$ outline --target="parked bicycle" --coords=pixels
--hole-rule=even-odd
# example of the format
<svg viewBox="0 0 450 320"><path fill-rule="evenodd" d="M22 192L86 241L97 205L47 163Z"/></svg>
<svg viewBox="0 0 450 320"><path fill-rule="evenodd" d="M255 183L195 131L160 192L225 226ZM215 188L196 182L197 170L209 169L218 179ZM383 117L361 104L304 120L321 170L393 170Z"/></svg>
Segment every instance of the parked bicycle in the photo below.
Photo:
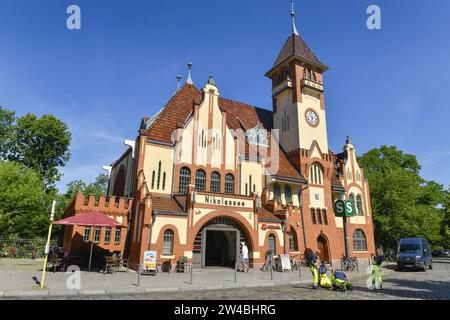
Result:
<svg viewBox="0 0 450 320"><path fill-rule="evenodd" d="M291 269L292 273L294 271L298 271L300 266L299 263L300 262L297 262L292 256L290 259Z"/></svg>
<svg viewBox="0 0 450 320"><path fill-rule="evenodd" d="M345 257L345 255L342 259L342 269L346 271L354 271L358 269L357 260L357 258L355 257Z"/></svg>

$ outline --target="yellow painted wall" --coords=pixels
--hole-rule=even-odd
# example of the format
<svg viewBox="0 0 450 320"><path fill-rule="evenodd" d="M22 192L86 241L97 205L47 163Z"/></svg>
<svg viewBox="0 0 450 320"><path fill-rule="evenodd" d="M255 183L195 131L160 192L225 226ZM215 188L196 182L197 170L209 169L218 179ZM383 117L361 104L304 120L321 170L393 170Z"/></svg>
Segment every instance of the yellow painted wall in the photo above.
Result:
<svg viewBox="0 0 450 320"><path fill-rule="evenodd" d="M191 117L187 123L185 128L183 129L182 130L182 139L179 152L179 162L182 163L191 164L192 162L193 142L194 124L193 117Z"/></svg>
<svg viewBox="0 0 450 320"><path fill-rule="evenodd" d="M232 132L228 127L226 130L226 151L225 149L226 154L225 159L226 157L226 170L234 170L235 168L235 143L234 138L232 134Z"/></svg>
<svg viewBox="0 0 450 320"><path fill-rule="evenodd" d="M252 179L251 183L255 186L255 192L261 195L262 189L262 181L263 169L260 163L248 161L241 162L241 182L240 186L241 194L245 195L245 185L248 184L248 191L247 195L250 195L250 190L254 191L253 190L253 186L249 186L250 174Z"/></svg>
<svg viewBox="0 0 450 320"><path fill-rule="evenodd" d="M327 207L325 205L325 201L324 188L316 187L309 187L310 201L310 208L316 208L323 209L327 209ZM316 199L316 194L319 195L319 200Z"/></svg>
<svg viewBox="0 0 450 320"><path fill-rule="evenodd" d="M292 90L286 90L276 96L277 102L277 112L273 115L274 123L274 128L279 129L279 133L280 143L284 150L287 152L298 149L299 143L298 118L298 110L296 105L292 101ZM282 131L282 120L284 116L284 111L286 111L286 115L289 115L289 130Z"/></svg>
<svg viewBox="0 0 450 320"><path fill-rule="evenodd" d="M283 248L283 236L282 231L281 229L263 230L262 229L262 224L265 224L263 223L259 223L258 228L258 236L259 246L263 246L268 236L268 232L272 232L272 231L277 234L278 240L276 243L277 248L275 249L279 250L281 248Z"/></svg>
<svg viewBox="0 0 450 320"><path fill-rule="evenodd" d="M152 230L152 236L151 243L154 244L156 243L160 233L161 229L166 225L170 224L176 226L179 237L180 245L185 245L187 242L187 218L177 218L171 217L157 216Z"/></svg>
<svg viewBox="0 0 450 320"><path fill-rule="evenodd" d="M309 149L315 139L318 143L322 152L328 154L327 128L326 123L326 115L325 110L322 110L320 106L320 98L304 92L302 95L302 103L298 103L298 117L300 141L300 148L305 149ZM315 128L310 126L307 122L305 116L305 111L310 108L313 109L318 115L320 120L319 125Z"/></svg>
<svg viewBox="0 0 450 320"><path fill-rule="evenodd" d="M174 161L173 149L156 145L147 144L145 151L144 169L144 173L146 178L147 184L151 192L156 192L160 193L171 194L172 181L173 175L173 159ZM159 188L157 187L158 167L161 160L161 175ZM166 173L165 188L166 189L162 190L162 184L164 171ZM155 171L155 179L154 188L152 188L152 172Z"/></svg>

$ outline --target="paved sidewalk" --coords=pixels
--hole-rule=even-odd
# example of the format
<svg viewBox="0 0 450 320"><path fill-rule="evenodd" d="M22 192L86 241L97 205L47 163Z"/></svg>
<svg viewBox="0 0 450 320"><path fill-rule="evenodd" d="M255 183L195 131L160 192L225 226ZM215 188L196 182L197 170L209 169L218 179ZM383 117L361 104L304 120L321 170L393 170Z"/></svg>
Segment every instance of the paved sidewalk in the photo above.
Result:
<svg viewBox="0 0 450 320"><path fill-rule="evenodd" d="M140 283L138 287L138 275L134 270L105 275L97 271L88 272L84 271L80 273L81 285L79 290L73 290L67 289L67 281L73 278L73 274L60 272L47 272L45 285L48 289L40 289L37 283L41 279L42 261L24 260L14 260L2 259L0 263L0 297L19 297L23 298L35 296L62 296L83 295L87 296L98 295L121 294L199 290L213 290L233 288L243 288L268 287L282 285L303 284L311 282L311 276L308 268L301 268L300 272L273 272L271 277L271 272L262 272L258 270L251 270L247 273L237 272L236 276L233 269L222 268L193 270L191 283L191 273L159 273L154 276L147 275L140 277ZM354 272L349 274L351 281L369 276L366 270L359 273Z"/></svg>

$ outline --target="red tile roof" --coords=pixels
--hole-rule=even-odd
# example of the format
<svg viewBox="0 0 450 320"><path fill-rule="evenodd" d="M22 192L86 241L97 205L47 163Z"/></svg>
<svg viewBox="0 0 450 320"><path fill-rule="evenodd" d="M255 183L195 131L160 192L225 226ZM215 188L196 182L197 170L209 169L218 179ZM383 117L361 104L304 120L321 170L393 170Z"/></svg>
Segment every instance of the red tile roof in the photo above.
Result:
<svg viewBox="0 0 450 320"><path fill-rule="evenodd" d="M267 219L275 221L281 220L280 219L276 217L273 213L269 212L268 210L263 207L259 210L258 215L260 220L261 218L262 220Z"/></svg>
<svg viewBox="0 0 450 320"><path fill-rule="evenodd" d="M200 104L202 97L201 92L193 85L185 84L169 101L147 130L145 130L149 139L168 143L172 143L172 133L180 124L185 122L193 110L194 104ZM272 129L273 124L271 111L228 99L224 98L219 98L219 105L221 109L227 113L227 122L230 127L235 130L241 128L244 130L249 130L261 123L267 130ZM305 180L299 172L288 159L284 151L280 147L279 152L279 167L277 176L300 180ZM248 156L250 147L246 142L245 155ZM269 149L268 155L271 155L271 150Z"/></svg>
<svg viewBox="0 0 450 320"><path fill-rule="evenodd" d="M151 196L153 204L153 210L158 211L164 212L179 213L184 213L183 209L181 208L177 202L173 197L169 196L155 195L157 194L152 193Z"/></svg>

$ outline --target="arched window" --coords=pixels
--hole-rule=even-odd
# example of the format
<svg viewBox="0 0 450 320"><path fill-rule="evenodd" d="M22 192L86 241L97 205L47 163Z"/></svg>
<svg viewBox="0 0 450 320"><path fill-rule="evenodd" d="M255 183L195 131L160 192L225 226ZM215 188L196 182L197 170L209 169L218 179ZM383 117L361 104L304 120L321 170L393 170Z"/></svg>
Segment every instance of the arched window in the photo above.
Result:
<svg viewBox="0 0 450 320"><path fill-rule="evenodd" d="M152 174L151 189L154 189L155 185L155 171L153 171Z"/></svg>
<svg viewBox="0 0 450 320"><path fill-rule="evenodd" d="M357 214L363 216L364 216L362 201L362 199L361 195L358 195L356 199Z"/></svg>
<svg viewBox="0 0 450 320"><path fill-rule="evenodd" d="M163 245L163 255L169 255L169 256L173 255L173 248L174 238L174 234L172 230L169 229L164 232Z"/></svg>
<svg viewBox="0 0 450 320"><path fill-rule="evenodd" d="M274 198L278 200L279 202L281 198L281 189L279 184L277 183L276 182L273 186Z"/></svg>
<svg viewBox="0 0 450 320"><path fill-rule="evenodd" d="M298 251L297 235L296 234L295 230L294 230L291 228L289 235L290 251Z"/></svg>
<svg viewBox="0 0 450 320"><path fill-rule="evenodd" d="M356 210L355 201L354 195L352 194L350 194L349 199L350 202L352 202L354 210Z"/></svg>
<svg viewBox="0 0 450 320"><path fill-rule="evenodd" d="M358 229L354 231L353 236L353 247L354 251L367 251L367 248L366 237L363 231L359 229Z"/></svg>
<svg viewBox="0 0 450 320"><path fill-rule="evenodd" d="M188 186L190 184L191 178L191 172L189 168L185 167L182 167L180 171L179 191L179 193L184 194L188 193L187 192Z"/></svg>
<svg viewBox="0 0 450 320"><path fill-rule="evenodd" d="M313 208L309 209L311 210L311 218L312 224L317 224L316 216L315 211L315 209Z"/></svg>
<svg viewBox="0 0 450 320"><path fill-rule="evenodd" d="M272 234L271 233L268 237L268 250L272 252L274 255L276 252L275 236Z"/></svg>
<svg viewBox="0 0 450 320"><path fill-rule="evenodd" d="M285 198L287 203L292 203L292 191L290 186L288 185L286 185L285 188Z"/></svg>
<svg viewBox="0 0 450 320"><path fill-rule="evenodd" d="M234 176L231 174L226 174L225 179L225 193L230 194L234 194Z"/></svg>
<svg viewBox="0 0 450 320"><path fill-rule="evenodd" d="M162 190L165 190L166 176L166 172L164 172L163 175L162 186Z"/></svg>
<svg viewBox="0 0 450 320"><path fill-rule="evenodd" d="M213 192L218 193L220 192L221 178L219 173L215 171L211 174L210 191Z"/></svg>
<svg viewBox="0 0 450 320"><path fill-rule="evenodd" d="M200 169L196 172L195 187L197 190L204 191L206 190L206 172Z"/></svg>
<svg viewBox="0 0 450 320"><path fill-rule="evenodd" d="M309 179L312 184L322 185L323 179L323 175L321 167L317 164L313 164L310 168L310 172Z"/></svg>
<svg viewBox="0 0 450 320"><path fill-rule="evenodd" d="M323 222L325 225L329 225L328 224L327 212L326 209L322 209L323 218Z"/></svg>
<svg viewBox="0 0 450 320"><path fill-rule="evenodd" d="M161 161L159 161L158 169L157 182L157 188L159 191L160 186L161 170Z"/></svg>

